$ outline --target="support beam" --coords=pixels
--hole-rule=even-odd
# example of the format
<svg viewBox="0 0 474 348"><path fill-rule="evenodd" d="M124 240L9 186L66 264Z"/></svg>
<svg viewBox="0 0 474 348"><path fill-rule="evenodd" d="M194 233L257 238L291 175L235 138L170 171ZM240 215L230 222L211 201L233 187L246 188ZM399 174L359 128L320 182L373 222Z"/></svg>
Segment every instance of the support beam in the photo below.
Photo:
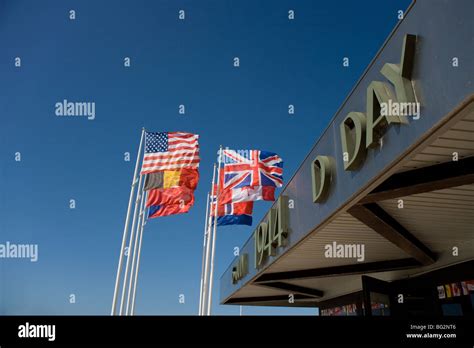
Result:
<svg viewBox="0 0 474 348"><path fill-rule="evenodd" d="M459 186L466 185L474 183L474 156L454 161L452 161L440 164L395 174L380 185L360 201L359 204L363 204L401 197Z"/></svg>
<svg viewBox="0 0 474 348"><path fill-rule="evenodd" d="M275 304L276 305L280 304L283 305L288 306L288 295L278 295L274 296L266 296L252 297L232 298L228 299L224 304L245 304L250 305L254 304L271 305ZM305 295L295 294L294 297L295 301L302 300L314 300L314 297ZM312 302L314 303L310 306L315 306L316 302ZM298 305L296 301L294 305Z"/></svg>
<svg viewBox="0 0 474 348"><path fill-rule="evenodd" d="M364 263L357 263L346 265L321 268L301 270L281 272L263 274L256 279L255 283L259 285L265 283L286 280L318 278L343 275L347 275L362 274L374 272L380 272L417 267L422 266L419 262L412 258L408 258L406 259L402 259L383 261Z"/></svg>
<svg viewBox="0 0 474 348"><path fill-rule="evenodd" d="M312 297L316 297L321 298L324 294L324 292L320 290L316 289L309 288L292 284L281 282L268 282L266 283L259 284L259 285L276 289L288 291L290 293L295 293L303 295L308 295Z"/></svg>
<svg viewBox="0 0 474 348"><path fill-rule="evenodd" d="M350 214L382 236L397 246L409 255L424 265L428 265L434 263L436 259L435 254L378 205L373 203L362 205L358 205L354 206L348 210Z"/></svg>

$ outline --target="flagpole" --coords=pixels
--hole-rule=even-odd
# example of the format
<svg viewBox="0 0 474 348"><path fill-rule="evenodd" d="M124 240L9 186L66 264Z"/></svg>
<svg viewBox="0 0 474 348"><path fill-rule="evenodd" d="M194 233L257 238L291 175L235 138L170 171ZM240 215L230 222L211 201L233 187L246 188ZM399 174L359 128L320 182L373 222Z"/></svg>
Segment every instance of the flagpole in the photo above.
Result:
<svg viewBox="0 0 474 348"><path fill-rule="evenodd" d="M123 234L122 242L120 252L119 261L117 271L112 304L111 315L115 315L116 304L117 300L119 286L122 270L123 265L123 261L124 249L127 237L129 221L135 188L135 186L137 183L137 175L140 161L141 153L145 132L145 128L142 128L142 132L138 151L134 173L131 186L129 202L127 212Z"/></svg>
<svg viewBox="0 0 474 348"><path fill-rule="evenodd" d="M128 284L127 297L125 315L129 315L130 303L131 295L132 291L135 272L135 267L137 252L138 243L140 232L141 231L144 212L145 200L144 201L145 194L142 188L142 192L140 200L138 220L135 232L134 240L133 245L132 262L130 271L129 286ZM130 256L130 249L129 254Z"/></svg>
<svg viewBox="0 0 474 348"><path fill-rule="evenodd" d="M141 251L143 234L147 219L147 211L146 202L143 208L143 213L141 226L139 242L137 260L136 272L135 272L133 288L131 307L130 315L134 315L135 309L136 290L138 277L139 267L140 265ZM146 192L145 195L145 203L147 200L148 196L148 192Z"/></svg>
<svg viewBox="0 0 474 348"><path fill-rule="evenodd" d="M207 232L206 231L207 237L206 252L204 272L204 279L202 299L202 306L200 315L206 315L207 311L206 306L207 308L207 299L209 279L209 267L210 249L210 245L211 227L213 222L212 215L212 200L215 195L215 183L216 169L216 165L214 162L213 171L212 181L211 188L211 196L210 205L211 209L209 209L208 221Z"/></svg>
<svg viewBox="0 0 474 348"><path fill-rule="evenodd" d="M221 144L219 151L218 165L217 176L217 186L215 198L216 199L215 203L214 226L213 224L212 243L211 262L210 269L209 292L208 298L207 309L207 315L211 315L213 283L214 260L215 254L216 234L218 214L218 196L220 192L220 188L219 186L221 166L222 156L222 146Z"/></svg>
<svg viewBox="0 0 474 348"><path fill-rule="evenodd" d="M127 259L124 276L123 287L122 291L120 304L119 315L122 315L124 307L127 282L128 278L128 272L130 265L130 260L131 252L133 245L134 238L135 232L135 228L137 220L137 212L140 200L142 196L143 192L143 187L142 183L143 175L140 175L139 179L137 196L135 202L132 224L131 232L128 249L128 254Z"/></svg>
<svg viewBox="0 0 474 348"><path fill-rule="evenodd" d="M209 220L208 218L209 208L209 200L210 194L208 191L207 196L206 206L205 221L203 243L202 260L201 277L200 284L200 288L199 309L199 315L201 315L202 310L203 294L204 278L205 258L206 254L205 251L207 243L207 228Z"/></svg>

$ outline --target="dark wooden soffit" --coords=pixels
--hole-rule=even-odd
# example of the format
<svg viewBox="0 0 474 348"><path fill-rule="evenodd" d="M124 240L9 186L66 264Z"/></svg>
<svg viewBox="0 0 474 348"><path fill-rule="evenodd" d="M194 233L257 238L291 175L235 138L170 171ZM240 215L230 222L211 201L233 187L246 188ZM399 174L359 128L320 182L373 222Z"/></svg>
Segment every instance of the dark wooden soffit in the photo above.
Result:
<svg viewBox="0 0 474 348"><path fill-rule="evenodd" d="M466 185L474 183L474 156L458 160L408 171L392 175L392 176L359 201L359 204L369 203L412 195L421 193L428 192L459 186Z"/></svg>
<svg viewBox="0 0 474 348"><path fill-rule="evenodd" d="M283 282L268 282L260 284L257 285L273 288L275 289L288 291L288 293L307 295L314 297L321 298L324 294L324 292L320 290L305 287L296 285Z"/></svg>
<svg viewBox="0 0 474 348"><path fill-rule="evenodd" d="M391 216L375 203L368 203L370 204L356 205L349 209L348 213L397 246L409 255L424 265L428 265L434 263L436 260L436 255L427 247L407 230Z"/></svg>
<svg viewBox="0 0 474 348"><path fill-rule="evenodd" d="M264 274L256 279L255 284L260 285L264 283L270 283L283 280L287 280L316 278L345 275L363 274L367 273L388 271L392 270L412 268L421 266L420 262L412 258L407 258L405 259L401 259L382 261L363 263L357 263L346 265L321 268L291 271L271 273Z"/></svg>

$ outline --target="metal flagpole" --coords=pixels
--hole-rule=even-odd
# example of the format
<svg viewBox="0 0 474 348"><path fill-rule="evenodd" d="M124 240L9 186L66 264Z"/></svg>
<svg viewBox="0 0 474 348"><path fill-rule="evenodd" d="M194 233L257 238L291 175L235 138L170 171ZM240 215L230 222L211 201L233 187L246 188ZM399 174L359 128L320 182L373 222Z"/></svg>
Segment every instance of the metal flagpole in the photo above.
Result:
<svg viewBox="0 0 474 348"><path fill-rule="evenodd" d="M147 216L147 212L146 203L143 208L143 213L141 227L139 241L137 260L137 264L134 279L132 298L130 315L134 315L135 307L136 290L139 270L141 253L142 241L144 229L145 224L146 226ZM148 197L148 192L146 192L145 195L145 203Z"/></svg>
<svg viewBox="0 0 474 348"><path fill-rule="evenodd" d="M122 241L116 278L111 312L111 315L115 315L115 311L120 279L122 271L124 249L127 237L130 214L133 200L135 186L137 183L137 174L139 166L143 141L145 133L145 128L142 128L141 140L140 141L135 168L131 186L129 202L125 222Z"/></svg>
<svg viewBox="0 0 474 348"><path fill-rule="evenodd" d="M208 191L207 196L206 206L205 221L203 242L202 261L201 277L200 284L200 288L199 309L199 315L201 315L202 310L204 277L205 259L206 254L205 251L207 243L207 228L209 220L208 218L209 208L209 200L210 194Z"/></svg>
<svg viewBox="0 0 474 348"><path fill-rule="evenodd" d="M133 245L134 238L135 232L135 228L137 217L137 212L140 200L142 196L143 192L143 187L142 183L144 175L140 175L138 186L138 190L137 195L135 202L133 217L132 222L131 232L128 249L128 254L127 259L124 276L123 287L121 297L119 313L121 315L123 314L124 304L127 284L129 265L130 267L131 252Z"/></svg>
<svg viewBox="0 0 474 348"><path fill-rule="evenodd" d="M222 146L221 144L219 151L218 165L217 176L217 188L215 198L215 209L213 230L212 237L212 245L211 262L210 269L209 290L207 308L207 315L211 315L213 283L214 260L215 254L216 232L217 225L218 209L218 196L220 192L219 182L220 178L221 165L222 157Z"/></svg>
<svg viewBox="0 0 474 348"><path fill-rule="evenodd" d="M138 220L135 232L135 237L133 244L132 262L131 266L130 273L129 283L127 291L127 298L125 310L125 315L129 315L130 303L131 296L133 285L135 271L135 267L137 252L138 243L140 232L142 228L142 224L144 212L145 200L144 201L145 194L142 189L141 199L140 200ZM129 252L130 254L130 249Z"/></svg>
<svg viewBox="0 0 474 348"><path fill-rule="evenodd" d="M202 299L203 299L202 304L202 310L200 315L205 315L207 312L207 299L209 279L209 267L210 249L210 245L211 227L213 222L212 213L212 201L215 194L215 183L216 169L216 165L214 162L213 172L211 192L210 206L208 218L207 234L206 255L205 259L204 280Z"/></svg>

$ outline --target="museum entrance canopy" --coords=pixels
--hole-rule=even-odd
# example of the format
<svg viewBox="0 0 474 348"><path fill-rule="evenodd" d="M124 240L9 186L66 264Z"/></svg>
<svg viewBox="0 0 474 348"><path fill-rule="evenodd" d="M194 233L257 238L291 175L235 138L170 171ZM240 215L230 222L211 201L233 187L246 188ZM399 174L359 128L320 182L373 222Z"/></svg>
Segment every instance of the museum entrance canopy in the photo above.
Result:
<svg viewBox="0 0 474 348"><path fill-rule="evenodd" d="M362 290L362 274L389 282L474 259L474 63L474 43L471 16L474 11L474 2L466 0L452 6L440 1L417 1L412 4L384 44L273 206L240 250L240 256L233 261L220 280L220 301L224 304L298 306L317 306L320 302Z"/></svg>

